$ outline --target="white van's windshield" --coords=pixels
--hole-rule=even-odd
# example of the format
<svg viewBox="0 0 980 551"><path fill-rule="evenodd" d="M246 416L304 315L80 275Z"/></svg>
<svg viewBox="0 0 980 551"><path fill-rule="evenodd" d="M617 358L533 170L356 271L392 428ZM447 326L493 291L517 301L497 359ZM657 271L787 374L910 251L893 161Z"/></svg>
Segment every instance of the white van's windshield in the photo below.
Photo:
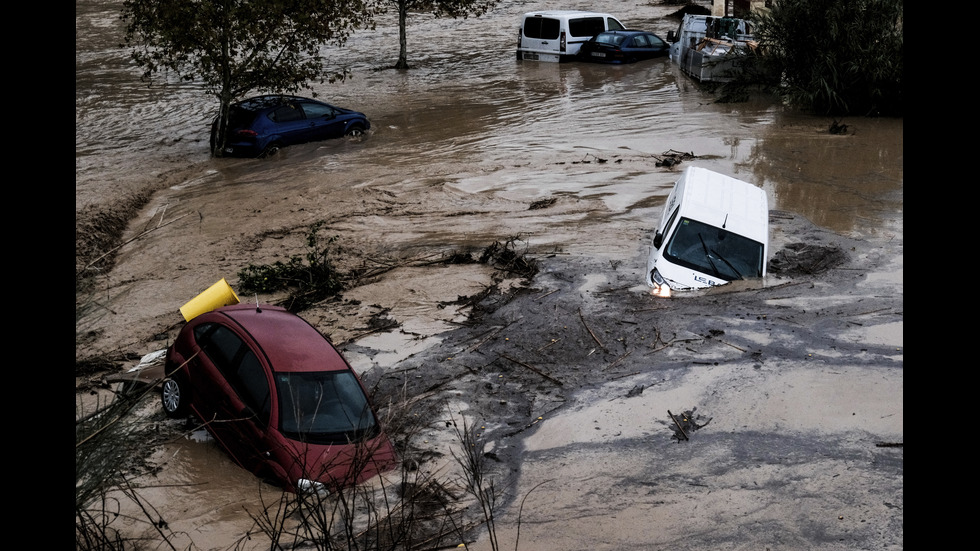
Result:
<svg viewBox="0 0 980 551"><path fill-rule="evenodd" d="M687 218L681 218L677 229L673 234L664 251L664 257L673 263L731 281L741 279L762 277L764 248L763 244L726 230Z"/></svg>

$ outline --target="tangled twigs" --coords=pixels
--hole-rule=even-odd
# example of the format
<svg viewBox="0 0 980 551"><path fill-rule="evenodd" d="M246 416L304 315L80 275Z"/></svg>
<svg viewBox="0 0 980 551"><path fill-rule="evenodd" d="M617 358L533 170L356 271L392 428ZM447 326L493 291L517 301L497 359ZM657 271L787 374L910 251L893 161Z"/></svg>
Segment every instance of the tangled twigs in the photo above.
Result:
<svg viewBox="0 0 980 551"><path fill-rule="evenodd" d="M531 278L538 272L539 268L536 261L527 258L527 243L519 235L510 238L504 243L496 242L485 248L478 262L491 266L498 270L513 273L525 278ZM516 252L516 244L519 240L525 243L524 251L520 253Z"/></svg>
<svg viewBox="0 0 980 551"><path fill-rule="evenodd" d="M679 164L685 160L690 160L696 158L693 153L679 152L671 149L667 151L661 156L653 155L657 159L656 166L659 167L667 167L669 168Z"/></svg>
<svg viewBox="0 0 980 551"><path fill-rule="evenodd" d="M190 213L187 213L165 223L161 223L150 229L144 231L132 238L111 249L95 259L91 261L84 267L83 272L89 269L101 260L114 253L126 245L133 242L158 229L162 228L180 220L188 215Z"/></svg>

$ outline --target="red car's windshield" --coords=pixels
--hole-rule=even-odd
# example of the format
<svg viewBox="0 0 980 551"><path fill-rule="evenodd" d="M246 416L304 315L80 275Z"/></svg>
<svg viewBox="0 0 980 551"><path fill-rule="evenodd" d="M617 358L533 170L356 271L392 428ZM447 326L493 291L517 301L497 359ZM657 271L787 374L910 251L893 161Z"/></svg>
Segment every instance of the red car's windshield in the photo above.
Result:
<svg viewBox="0 0 980 551"><path fill-rule="evenodd" d="M312 443L327 444L355 442L374 436L377 432L377 423L366 397L354 374L349 371L332 372L312 372L276 373L275 377L279 400L279 430L288 438Z"/></svg>

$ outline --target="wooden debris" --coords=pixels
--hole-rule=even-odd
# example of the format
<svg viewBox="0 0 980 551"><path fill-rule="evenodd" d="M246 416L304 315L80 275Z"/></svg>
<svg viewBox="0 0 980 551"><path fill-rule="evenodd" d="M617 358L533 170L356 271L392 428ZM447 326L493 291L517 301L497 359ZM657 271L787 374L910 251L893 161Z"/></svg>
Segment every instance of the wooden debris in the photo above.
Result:
<svg viewBox="0 0 980 551"><path fill-rule="evenodd" d="M534 372L548 380L551 381L560 386L563 386L563 383L547 374L532 366L503 354L500 356L526 368Z"/></svg>
<svg viewBox="0 0 980 551"><path fill-rule="evenodd" d="M679 152L671 149L667 151L661 156L653 155L657 159L656 166L659 167L664 167L671 168L686 160L691 160L696 158L693 153Z"/></svg>
<svg viewBox="0 0 980 551"><path fill-rule="evenodd" d="M579 312L580 318L583 324L583 325L598 345L605 350L605 347L588 326L585 321L581 308L580 307Z"/></svg>
<svg viewBox="0 0 980 551"><path fill-rule="evenodd" d="M614 361L608 365L602 370L604 371L608 370L614 367L623 361L627 357L633 352L631 350L620 356Z"/></svg>
<svg viewBox="0 0 980 551"><path fill-rule="evenodd" d="M674 422L683 437L684 440L690 440L685 430L677 420L675 416L668 410L668 414Z"/></svg>
<svg viewBox="0 0 980 551"><path fill-rule="evenodd" d="M704 427L712 420L709 417L703 424L699 424L694 420L696 407L688 411L684 411L680 416L680 420L668 410L668 414L678 429L674 436L679 440L689 440L689 434L694 431Z"/></svg>

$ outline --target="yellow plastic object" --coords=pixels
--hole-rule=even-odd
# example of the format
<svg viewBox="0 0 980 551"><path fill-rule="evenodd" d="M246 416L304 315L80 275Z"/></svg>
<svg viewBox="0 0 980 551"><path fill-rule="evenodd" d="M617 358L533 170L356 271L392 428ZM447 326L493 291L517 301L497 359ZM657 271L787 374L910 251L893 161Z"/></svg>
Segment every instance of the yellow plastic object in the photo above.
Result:
<svg viewBox="0 0 980 551"><path fill-rule="evenodd" d="M237 304L241 301L239 298L224 278L223 278L193 299L184 304L180 309L180 311L186 322L191 320L199 315L223 306Z"/></svg>

